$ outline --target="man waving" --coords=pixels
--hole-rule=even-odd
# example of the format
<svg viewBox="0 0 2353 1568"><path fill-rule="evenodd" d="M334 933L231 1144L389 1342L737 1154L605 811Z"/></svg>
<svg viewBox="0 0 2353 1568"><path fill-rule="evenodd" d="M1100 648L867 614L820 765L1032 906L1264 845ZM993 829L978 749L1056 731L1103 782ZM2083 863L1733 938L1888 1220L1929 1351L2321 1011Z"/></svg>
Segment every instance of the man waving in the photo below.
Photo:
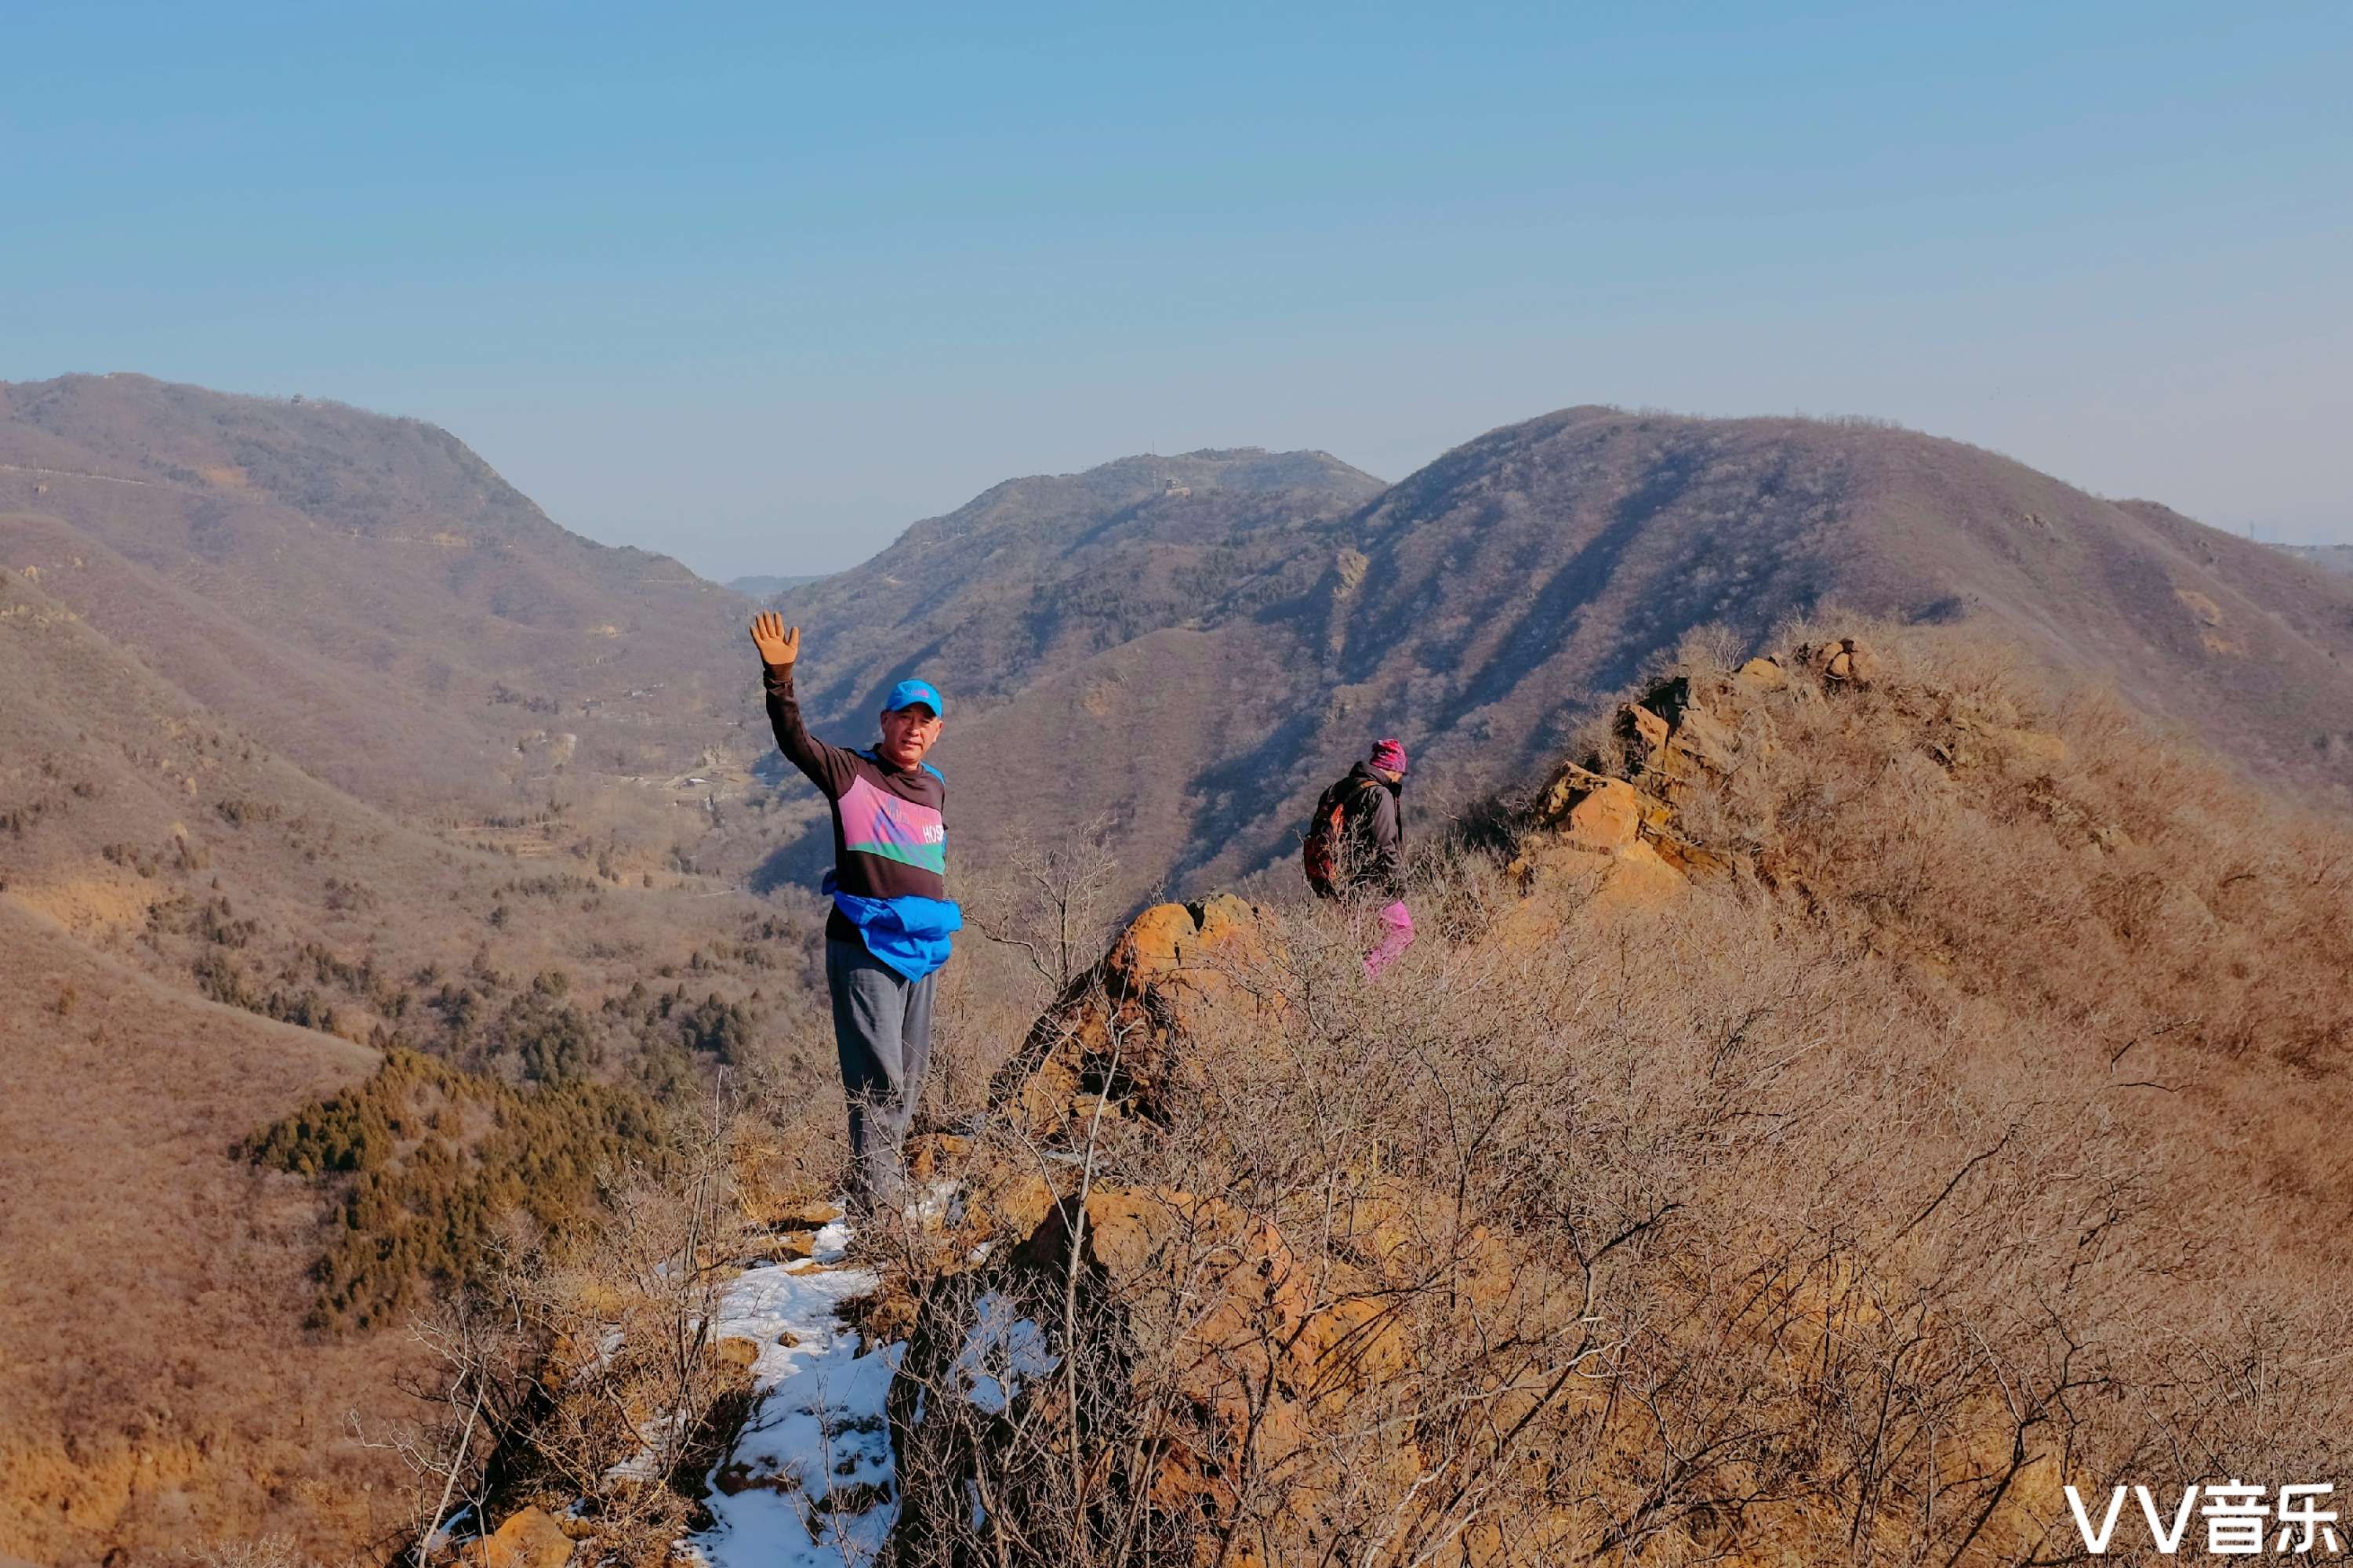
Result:
<svg viewBox="0 0 2353 1568"><path fill-rule="evenodd" d="M792 683L801 635L773 612L763 612L750 630L764 664L766 706L779 749L823 793L831 806L835 859L821 886L834 903L827 922L827 973L840 1068L849 1106L851 1206L858 1212L902 1207L910 1199L901 1151L928 1064L934 976L950 954L950 935L962 927L959 909L945 898L944 777L923 760L943 730L944 706L937 689L923 679L902 680L883 700L878 743L864 751L835 747L807 733Z"/></svg>

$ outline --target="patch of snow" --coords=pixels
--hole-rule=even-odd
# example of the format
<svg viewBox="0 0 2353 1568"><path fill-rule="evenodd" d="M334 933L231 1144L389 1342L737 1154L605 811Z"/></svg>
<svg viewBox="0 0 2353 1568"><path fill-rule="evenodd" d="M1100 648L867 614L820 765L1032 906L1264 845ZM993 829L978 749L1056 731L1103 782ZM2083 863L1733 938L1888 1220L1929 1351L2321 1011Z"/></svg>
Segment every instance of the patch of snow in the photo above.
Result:
<svg viewBox="0 0 2353 1568"><path fill-rule="evenodd" d="M968 1403L988 1415L1002 1414L1019 1393L1023 1382L1045 1377L1060 1364L1060 1358L1049 1349L1044 1332L1033 1320L1017 1316L1011 1306L998 1292L989 1291L976 1303L975 1323L953 1367L953 1374Z"/></svg>
<svg viewBox="0 0 2353 1568"><path fill-rule="evenodd" d="M439 1551L461 1539L473 1539L480 1531L466 1522L473 1513L473 1504L463 1504L448 1516L424 1543L427 1555Z"/></svg>
<svg viewBox="0 0 2353 1568"><path fill-rule="evenodd" d="M879 1561L897 1513L897 1477L884 1404L904 1348L897 1343L861 1352L860 1335L839 1319L840 1306L876 1287L873 1271L839 1266L853 1234L845 1220L820 1228L811 1259L749 1268L726 1290L714 1328L718 1336L746 1338L761 1348L752 1370L756 1402L732 1454L710 1477L712 1527L692 1538L691 1548L712 1568L861 1568Z"/></svg>
<svg viewBox="0 0 2353 1568"><path fill-rule="evenodd" d="M902 1215L911 1225L920 1228L934 1227L954 1221L960 1191L953 1180L940 1179L931 1183L922 1194L905 1205Z"/></svg>
<svg viewBox="0 0 2353 1568"><path fill-rule="evenodd" d="M813 1238L813 1252L807 1264L828 1265L838 1263L845 1255L853 1234L846 1216L828 1223L816 1232ZM866 1289L871 1289L874 1280L870 1273L867 1278Z"/></svg>

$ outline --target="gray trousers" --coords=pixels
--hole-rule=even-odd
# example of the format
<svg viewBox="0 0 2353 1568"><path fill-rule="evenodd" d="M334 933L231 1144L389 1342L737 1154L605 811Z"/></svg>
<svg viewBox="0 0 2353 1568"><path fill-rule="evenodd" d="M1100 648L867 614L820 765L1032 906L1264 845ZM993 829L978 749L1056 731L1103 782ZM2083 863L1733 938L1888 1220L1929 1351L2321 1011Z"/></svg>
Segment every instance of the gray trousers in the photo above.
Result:
<svg viewBox="0 0 2353 1568"><path fill-rule="evenodd" d="M848 1103L851 1163L849 1200L854 1212L902 1205L911 1198L902 1156L903 1142L929 1062L934 973L913 983L873 956L859 942L827 941L827 973L840 1069Z"/></svg>

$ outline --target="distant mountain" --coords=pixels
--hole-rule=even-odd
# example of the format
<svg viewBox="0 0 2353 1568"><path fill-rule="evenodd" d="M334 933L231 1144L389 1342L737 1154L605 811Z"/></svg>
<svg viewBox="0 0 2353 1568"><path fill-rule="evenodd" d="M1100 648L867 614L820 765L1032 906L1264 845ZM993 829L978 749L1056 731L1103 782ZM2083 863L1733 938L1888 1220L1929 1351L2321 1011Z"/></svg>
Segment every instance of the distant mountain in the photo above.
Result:
<svg viewBox="0 0 2353 1568"><path fill-rule="evenodd" d="M819 710L854 713L894 680L916 669L952 670L958 693L974 700L1008 694L1049 673L1162 626L1231 616L1249 608L1228 601L1233 590L1265 584L1270 567L1293 553L1310 525L1333 520L1382 490L1381 481L1326 454L1244 448L1122 458L1077 474L1008 479L944 516L913 523L887 549L857 568L790 591L778 601L826 656L811 665L811 693Z"/></svg>
<svg viewBox="0 0 2353 1568"><path fill-rule="evenodd" d="M235 396L131 375L77 376L0 387L0 564L36 573L44 588L224 718L248 724L322 776L369 799L421 810L484 809L527 794L535 739L568 734L572 768L627 775L678 773L697 761L721 718L741 716L734 645L746 602L659 554L602 546L560 528L445 430L327 403Z"/></svg>
<svg viewBox="0 0 2353 1568"><path fill-rule="evenodd" d="M812 574L795 575L746 575L730 579L725 585L733 592L756 599L768 599L787 589L804 584L820 580L823 574Z"/></svg>
<svg viewBox="0 0 2353 1568"><path fill-rule="evenodd" d="M868 563L778 595L779 609L805 628L804 700L828 734L865 740L879 697L895 679L919 672L941 683L952 709L943 763L959 769L954 787L968 844L985 855L1016 834L1048 839L1101 816L1118 824L1122 852L1139 888L1158 880L1182 852L1172 837L1194 824L1166 792L1240 742L1217 679L1198 679L1183 655L1156 656L1159 638L1206 636L1202 628L1246 621L1302 585L1290 569L1304 553L1321 554L1316 534L1383 489L1379 480L1327 454L1249 447L1122 458L1079 474L1008 479L947 515L915 523ZM814 880L830 845L812 815L798 837L765 848L757 883ZM1091 670L1073 695L1050 695ZM719 863L739 864L733 845Z"/></svg>
<svg viewBox="0 0 2353 1568"><path fill-rule="evenodd" d="M2254 772L2328 797L2353 787L2346 665L2353 582L2147 503L2108 503L1982 449L1869 423L1684 419L1582 406L1487 433L1392 487L1324 453L1238 448L1124 458L1076 474L1011 479L946 515L917 522L870 562L774 595L808 636L803 689L828 732L864 740L879 693L909 672L939 679L953 709L942 752L970 851L1108 816L1134 886L1197 885L1280 859L1313 792L1377 733L1399 733L1423 761L1414 792L1422 801L1491 787L1548 757L1567 727L1693 626L1720 622L1754 645L1778 621L1831 601L1909 618L1989 617L2030 657L2112 679L2148 710L2183 721ZM40 586L207 708L361 798L460 825L506 817L560 793L617 840L761 884L813 879L827 848L815 803L776 778L741 630L754 602L659 556L596 545L555 525L445 431L331 405L243 398L120 375L6 387L0 427L0 563L37 570Z"/></svg>
<svg viewBox="0 0 2353 1568"><path fill-rule="evenodd" d="M2274 546L2284 552L2329 571L2343 574L2353 574L2353 544L2292 544L2283 543Z"/></svg>
<svg viewBox="0 0 2353 1568"><path fill-rule="evenodd" d="M1583 406L1490 432L1388 489L1333 459L1293 455L1276 489L1236 485L1220 472L1233 454L1127 459L1084 475L1008 482L946 517L915 525L874 561L781 598L810 635L804 681L817 710L845 732L860 731L887 680L920 669L943 683L953 714L939 752L965 831L981 839L1013 826L1048 836L1107 812L1134 892L1161 882L1195 889L1285 858L1314 792L1378 734L1398 734L1418 757L1416 795L1457 798L1523 776L1559 748L1565 730L1691 629L1716 623L1753 647L1779 622L1832 604L1906 619L1981 618L2013 638L2024 658L2111 679L2149 711L2184 722L2257 773L2342 802L2353 784L2353 584L2147 502L2110 503L1978 447L1865 422L1690 419ZM771 858L771 875L807 875L825 847L809 837Z"/></svg>

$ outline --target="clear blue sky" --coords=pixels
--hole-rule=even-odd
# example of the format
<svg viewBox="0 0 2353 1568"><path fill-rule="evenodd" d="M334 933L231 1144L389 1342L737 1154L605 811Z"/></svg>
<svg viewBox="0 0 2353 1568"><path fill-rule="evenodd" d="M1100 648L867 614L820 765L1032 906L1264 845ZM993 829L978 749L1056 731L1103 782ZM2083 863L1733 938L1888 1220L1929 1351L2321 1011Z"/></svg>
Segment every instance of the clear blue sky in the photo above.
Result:
<svg viewBox="0 0 2353 1568"><path fill-rule="evenodd" d="M1572 403L1604 401L1710 413L1868 412L1996 447L2106 494L2147 494L2264 537L2353 538L2353 5L2237 5L1181 6L72 4L16 0L0 32L0 379L125 369L236 390L326 395L446 424L567 524L597 538L670 550L709 574L838 569L1002 477L1209 445L1318 446L1393 479L1483 429Z"/></svg>

